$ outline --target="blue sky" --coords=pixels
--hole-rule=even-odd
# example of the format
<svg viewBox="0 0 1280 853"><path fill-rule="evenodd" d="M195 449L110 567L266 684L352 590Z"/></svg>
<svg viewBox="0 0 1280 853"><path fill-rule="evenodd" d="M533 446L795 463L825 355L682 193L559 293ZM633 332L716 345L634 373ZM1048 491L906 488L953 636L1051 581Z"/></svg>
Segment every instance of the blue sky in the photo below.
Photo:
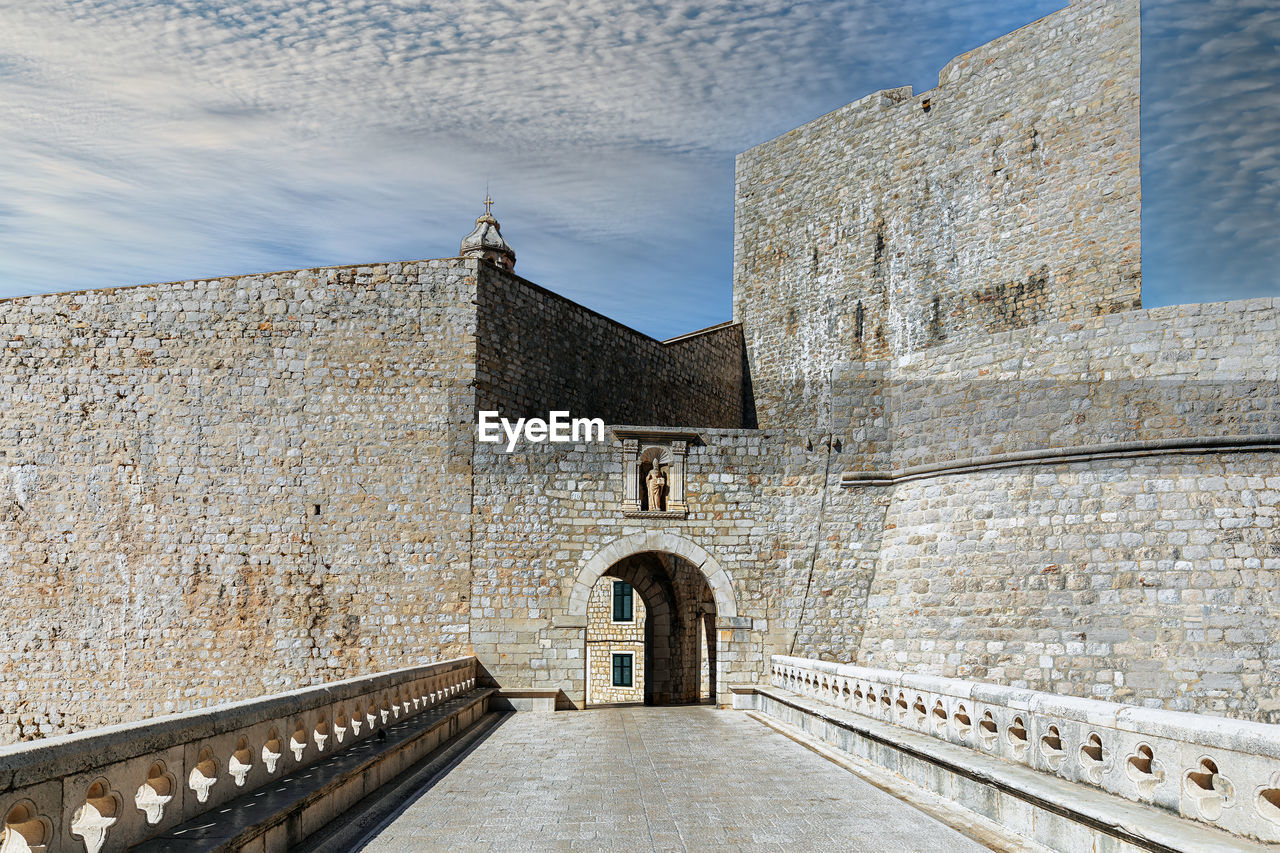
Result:
<svg viewBox="0 0 1280 853"><path fill-rule="evenodd" d="M435 3L402 0L254 0L214 3L191 0L0 0L0 296L370 261L451 256L472 225L487 184L522 275L660 338L729 319L734 154L879 88L907 84L926 91L948 59L1062 7L1063 2L947 0L804 2L722 0ZM1280 7L1276 0L1148 0L1143 16L1144 302L1153 305L1280 294Z"/></svg>

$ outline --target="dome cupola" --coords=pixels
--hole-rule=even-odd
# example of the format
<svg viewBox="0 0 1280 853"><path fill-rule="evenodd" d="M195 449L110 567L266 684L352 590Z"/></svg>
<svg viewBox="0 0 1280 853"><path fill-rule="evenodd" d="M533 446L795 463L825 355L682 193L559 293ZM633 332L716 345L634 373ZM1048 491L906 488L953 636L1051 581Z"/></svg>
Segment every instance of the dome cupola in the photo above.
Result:
<svg viewBox="0 0 1280 853"><path fill-rule="evenodd" d="M484 214L477 218L475 230L465 237L461 242L460 255L464 257L473 257L485 259L508 271L513 269L516 257L514 252L501 235L499 223L491 214L490 209L493 203L492 199L487 196L484 202L486 210Z"/></svg>

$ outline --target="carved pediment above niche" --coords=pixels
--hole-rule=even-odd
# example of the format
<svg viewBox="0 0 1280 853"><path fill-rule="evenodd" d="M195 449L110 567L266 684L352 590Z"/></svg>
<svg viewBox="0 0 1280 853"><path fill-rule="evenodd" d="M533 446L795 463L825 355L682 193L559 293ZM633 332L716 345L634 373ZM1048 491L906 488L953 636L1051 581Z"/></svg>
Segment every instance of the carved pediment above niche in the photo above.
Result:
<svg viewBox="0 0 1280 853"><path fill-rule="evenodd" d="M624 485L621 506L624 517L659 518L685 518L688 514L685 484L686 457L689 446L699 441L699 434L659 428L622 428L612 429L622 446L624 473Z"/></svg>

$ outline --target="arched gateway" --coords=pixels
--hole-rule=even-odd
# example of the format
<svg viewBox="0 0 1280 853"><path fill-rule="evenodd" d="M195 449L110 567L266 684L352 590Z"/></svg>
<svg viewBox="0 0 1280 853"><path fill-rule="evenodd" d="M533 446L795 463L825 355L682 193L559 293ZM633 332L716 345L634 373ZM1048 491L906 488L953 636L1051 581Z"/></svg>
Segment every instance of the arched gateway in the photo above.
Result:
<svg viewBox="0 0 1280 853"><path fill-rule="evenodd" d="M636 701L652 704L724 701L716 641L721 628L730 629L738 611L729 574L707 551L691 541L673 533L653 531L616 539L585 561L574 582L565 609L567 620L583 628L583 705Z"/></svg>
<svg viewBox="0 0 1280 853"><path fill-rule="evenodd" d="M673 533L662 531L650 531L620 538L607 545L587 560L579 572L570 593L566 611L571 616L586 617L591 588L613 565L630 556L646 552L666 553L686 560L701 572L711 589L715 601L717 617L732 618L738 615L731 579L726 571L707 551L691 541Z"/></svg>

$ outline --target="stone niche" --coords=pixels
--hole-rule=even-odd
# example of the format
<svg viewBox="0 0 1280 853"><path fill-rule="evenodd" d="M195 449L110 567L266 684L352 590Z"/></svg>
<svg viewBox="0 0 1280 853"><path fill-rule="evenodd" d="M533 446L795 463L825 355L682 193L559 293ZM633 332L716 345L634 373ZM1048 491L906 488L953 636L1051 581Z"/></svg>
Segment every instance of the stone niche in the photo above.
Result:
<svg viewBox="0 0 1280 853"><path fill-rule="evenodd" d="M621 444L624 472L624 489L621 506L624 517L663 518L685 518L688 514L685 485L686 457L689 447L699 441L700 435L676 430L616 428L612 431Z"/></svg>

